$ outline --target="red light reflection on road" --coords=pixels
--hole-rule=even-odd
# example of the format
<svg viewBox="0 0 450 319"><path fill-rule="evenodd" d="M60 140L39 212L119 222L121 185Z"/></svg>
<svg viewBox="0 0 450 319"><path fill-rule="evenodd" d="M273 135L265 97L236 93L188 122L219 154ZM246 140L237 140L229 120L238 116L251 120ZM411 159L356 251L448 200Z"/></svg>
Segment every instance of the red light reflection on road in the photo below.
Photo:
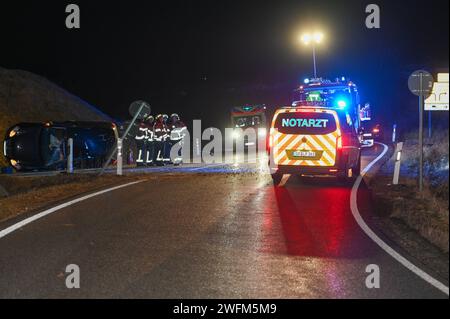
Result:
<svg viewBox="0 0 450 319"><path fill-rule="evenodd" d="M350 188L341 186L333 181L309 181L304 185L295 181L283 187L276 187L268 186L265 206L266 210L262 230L263 250L272 253L285 253L289 255L343 258L355 258L367 256L370 252L371 243L359 228L354 220L349 207ZM281 242L285 243L285 251L280 250Z"/></svg>

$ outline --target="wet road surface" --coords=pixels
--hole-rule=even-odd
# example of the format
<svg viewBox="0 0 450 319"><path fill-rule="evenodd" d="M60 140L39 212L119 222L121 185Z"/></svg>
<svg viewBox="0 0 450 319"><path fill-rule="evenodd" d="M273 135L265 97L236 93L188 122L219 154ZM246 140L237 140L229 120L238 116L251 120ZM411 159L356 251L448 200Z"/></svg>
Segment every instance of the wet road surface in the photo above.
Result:
<svg viewBox="0 0 450 319"><path fill-rule="evenodd" d="M191 168L190 174L150 176L148 181L98 196L68 207L24 227L0 239L0 298L449 298L444 294L418 277L380 249L357 225L350 210L350 186L344 186L329 178L318 179L290 177L284 186L274 188L268 175L247 166L218 166L203 168ZM65 268L70 264L79 265L81 273L81 288L70 290L65 287ZM370 191L363 185L358 195L359 209L365 220L370 221L372 215ZM380 289L366 288L366 267L371 264L378 265L381 272ZM364 152L364 166L380 154L380 148ZM1 231L19 220L0 224ZM407 256L413 263L415 258Z"/></svg>

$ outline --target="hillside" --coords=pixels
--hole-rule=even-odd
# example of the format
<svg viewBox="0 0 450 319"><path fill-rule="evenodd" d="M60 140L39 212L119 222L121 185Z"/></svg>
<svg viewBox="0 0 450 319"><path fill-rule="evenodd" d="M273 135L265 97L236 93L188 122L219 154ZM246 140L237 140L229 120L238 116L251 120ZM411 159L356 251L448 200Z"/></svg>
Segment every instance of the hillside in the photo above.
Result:
<svg viewBox="0 0 450 319"><path fill-rule="evenodd" d="M41 122L51 120L55 121L78 120L109 121L112 119L91 105L54 84L42 77L25 71L4 69L0 67L0 141L3 140L6 130L13 125L20 122ZM3 143L0 143L0 165L6 165L5 161L3 157Z"/></svg>

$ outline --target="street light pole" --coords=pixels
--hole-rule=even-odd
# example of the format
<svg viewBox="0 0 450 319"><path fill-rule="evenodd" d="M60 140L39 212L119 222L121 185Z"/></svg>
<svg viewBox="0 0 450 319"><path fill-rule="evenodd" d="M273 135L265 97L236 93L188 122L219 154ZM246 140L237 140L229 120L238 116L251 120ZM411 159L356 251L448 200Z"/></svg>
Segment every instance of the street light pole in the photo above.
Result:
<svg viewBox="0 0 450 319"><path fill-rule="evenodd" d="M317 72L316 57L316 48L314 44L312 46L313 52L313 56L314 72L314 79L317 79Z"/></svg>
<svg viewBox="0 0 450 319"><path fill-rule="evenodd" d="M307 46L311 44L312 48L313 58L314 78L315 79L317 79L317 64L316 49L316 45L321 44L324 37L324 36L321 32L317 32L313 34L311 34L307 33L302 35L300 39L303 44Z"/></svg>

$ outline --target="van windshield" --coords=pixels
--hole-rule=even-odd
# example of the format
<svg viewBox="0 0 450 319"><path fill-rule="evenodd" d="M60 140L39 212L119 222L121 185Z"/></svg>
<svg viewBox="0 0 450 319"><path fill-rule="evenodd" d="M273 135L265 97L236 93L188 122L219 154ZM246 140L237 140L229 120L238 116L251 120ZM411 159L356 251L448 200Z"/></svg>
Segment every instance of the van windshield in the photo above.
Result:
<svg viewBox="0 0 450 319"><path fill-rule="evenodd" d="M335 132L337 128L337 124L334 115L329 113L305 112L295 112L291 113L283 113L279 114L276 120L274 128L278 129L279 132L284 134L313 135L326 135Z"/></svg>

